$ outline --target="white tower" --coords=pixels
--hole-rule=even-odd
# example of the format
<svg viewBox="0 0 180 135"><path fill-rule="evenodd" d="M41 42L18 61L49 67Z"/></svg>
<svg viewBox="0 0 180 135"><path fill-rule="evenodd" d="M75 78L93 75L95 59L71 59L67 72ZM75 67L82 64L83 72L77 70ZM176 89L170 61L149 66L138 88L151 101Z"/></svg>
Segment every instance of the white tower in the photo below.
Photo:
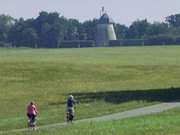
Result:
<svg viewBox="0 0 180 135"><path fill-rule="evenodd" d="M96 46L107 46L109 44L109 40L117 40L116 35L114 29L114 25L113 27L114 22L113 21L104 10L104 7L103 7L101 12L101 16L99 20L98 21L97 27L96 38Z"/></svg>

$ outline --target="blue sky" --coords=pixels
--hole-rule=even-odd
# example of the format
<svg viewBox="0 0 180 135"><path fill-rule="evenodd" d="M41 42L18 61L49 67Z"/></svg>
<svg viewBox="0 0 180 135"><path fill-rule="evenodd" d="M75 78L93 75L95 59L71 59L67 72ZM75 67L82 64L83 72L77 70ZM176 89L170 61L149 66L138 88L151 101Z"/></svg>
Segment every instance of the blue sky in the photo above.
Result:
<svg viewBox="0 0 180 135"><path fill-rule="evenodd" d="M128 25L132 23L134 21L138 19L147 19L151 22L158 21L164 21L166 16L173 14L180 13L180 0L0 0L0 14L7 14L17 18L23 17L27 19L28 18L36 18L41 10L51 12L55 11L68 18L74 18L79 19L82 23L82 21L100 17L98 16L101 14L99 13L102 6L104 6L109 15L113 18L113 20L117 23Z"/></svg>

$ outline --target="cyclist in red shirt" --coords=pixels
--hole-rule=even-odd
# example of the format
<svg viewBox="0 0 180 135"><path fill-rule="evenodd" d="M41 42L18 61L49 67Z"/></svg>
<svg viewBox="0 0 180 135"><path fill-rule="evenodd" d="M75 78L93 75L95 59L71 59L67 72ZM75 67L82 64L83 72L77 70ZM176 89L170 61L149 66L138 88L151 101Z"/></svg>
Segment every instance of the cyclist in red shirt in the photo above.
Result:
<svg viewBox="0 0 180 135"><path fill-rule="evenodd" d="M30 127L35 127L36 118L38 113L37 108L34 102L30 102L30 103L27 107L27 115L29 120L28 125Z"/></svg>

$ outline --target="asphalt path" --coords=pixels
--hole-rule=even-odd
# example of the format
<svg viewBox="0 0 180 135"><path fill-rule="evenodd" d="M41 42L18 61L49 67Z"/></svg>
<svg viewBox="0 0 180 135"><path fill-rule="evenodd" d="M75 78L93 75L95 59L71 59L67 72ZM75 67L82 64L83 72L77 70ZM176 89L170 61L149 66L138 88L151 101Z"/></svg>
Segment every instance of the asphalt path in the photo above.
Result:
<svg viewBox="0 0 180 135"><path fill-rule="evenodd" d="M98 117L85 119L74 121L74 123L87 122L92 122L105 121L120 120L128 118L142 116L152 114L158 113L175 108L176 108L180 107L180 102L170 102L166 103L163 103L154 105L141 108L131 110L108 115ZM65 121L64 123L58 123L46 125L37 127L37 130L42 129L53 128L57 127L61 127L61 128L68 125ZM0 134L7 134L11 133L20 132L28 131L30 129L24 128L22 129L16 129L5 131L0 131Z"/></svg>

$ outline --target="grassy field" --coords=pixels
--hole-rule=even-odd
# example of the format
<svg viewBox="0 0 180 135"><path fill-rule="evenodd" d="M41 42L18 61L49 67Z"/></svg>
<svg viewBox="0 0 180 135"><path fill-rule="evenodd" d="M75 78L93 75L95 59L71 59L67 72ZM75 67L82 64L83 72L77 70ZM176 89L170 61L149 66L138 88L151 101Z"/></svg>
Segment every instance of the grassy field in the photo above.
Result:
<svg viewBox="0 0 180 135"><path fill-rule="evenodd" d="M29 132L13 133L13 135L179 135L180 129L179 127L180 123L180 109L173 109L175 110L168 111L158 114L151 115L140 117L134 118L118 121L98 122L92 123L83 123L68 125L63 127L57 128L53 128L40 130L33 132Z"/></svg>
<svg viewBox="0 0 180 135"><path fill-rule="evenodd" d="M159 47L146 47L98 48L76 49L4 49L0 49L0 100L1 104L0 115L0 131L17 128L21 128L26 126L26 106L30 100L34 100L37 104L40 112L39 117L38 124L42 125L64 121L65 117L66 103L65 105L66 99L69 94L73 94L79 102L76 108L77 114L77 119L80 119L97 116L126 110L165 101L170 101L180 99L180 94L179 90L180 84L180 47L174 46L168 47Z"/></svg>

